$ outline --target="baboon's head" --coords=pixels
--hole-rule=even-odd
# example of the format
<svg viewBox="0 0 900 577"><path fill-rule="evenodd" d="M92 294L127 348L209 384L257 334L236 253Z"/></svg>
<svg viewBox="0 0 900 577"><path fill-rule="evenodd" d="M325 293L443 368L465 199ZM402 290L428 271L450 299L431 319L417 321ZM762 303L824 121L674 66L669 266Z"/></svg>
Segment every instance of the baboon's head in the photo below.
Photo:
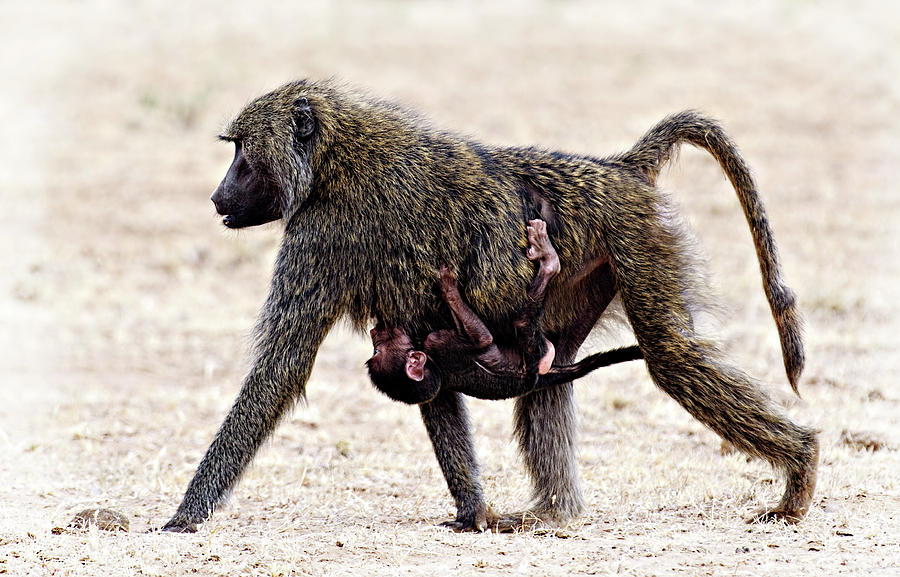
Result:
<svg viewBox="0 0 900 577"><path fill-rule="evenodd" d="M283 218L287 221L308 196L312 181L312 173L309 162L317 125L313 108L305 95L306 83L298 82L286 85L251 102L220 135L220 139L234 143L235 151L234 158L224 178L211 197L218 214L223 215L223 224L230 228L240 228L259 225Z"/></svg>
<svg viewBox="0 0 900 577"><path fill-rule="evenodd" d="M388 326L380 321L370 332L374 349L373 355L366 363L371 380L376 387L392 399L409 404L418 404L432 400L440 390L441 386L439 375L435 369L433 362L423 351L415 350L412 341L406 332L398 328Z"/></svg>

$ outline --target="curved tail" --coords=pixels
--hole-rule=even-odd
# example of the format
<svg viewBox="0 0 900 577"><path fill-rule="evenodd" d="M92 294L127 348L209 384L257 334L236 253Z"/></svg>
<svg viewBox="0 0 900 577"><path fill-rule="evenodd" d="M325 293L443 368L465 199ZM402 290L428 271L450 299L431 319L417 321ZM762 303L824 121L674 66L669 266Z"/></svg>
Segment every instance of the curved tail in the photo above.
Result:
<svg viewBox="0 0 900 577"><path fill-rule="evenodd" d="M682 141L706 150L716 159L734 187L749 225L760 267L765 293L778 329L786 373L794 392L798 394L798 382L804 366L805 356L802 338L802 320L796 306L796 298L792 290L785 283L772 230L748 166L741 156L737 148L717 122L704 116L698 112L689 110L665 118L645 134L631 150L617 157L619 161L639 169L654 184L662 167L673 155Z"/></svg>

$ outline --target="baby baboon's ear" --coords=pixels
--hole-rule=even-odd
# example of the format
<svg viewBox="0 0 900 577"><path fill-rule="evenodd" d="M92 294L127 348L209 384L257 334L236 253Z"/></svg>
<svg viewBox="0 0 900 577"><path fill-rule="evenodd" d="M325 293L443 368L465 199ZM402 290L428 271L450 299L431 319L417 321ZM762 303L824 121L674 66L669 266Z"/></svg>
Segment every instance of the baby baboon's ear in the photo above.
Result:
<svg viewBox="0 0 900 577"><path fill-rule="evenodd" d="M412 350L407 353L406 370L406 374L411 380L418 381L422 381L424 378L424 370L427 360L427 355L421 351Z"/></svg>
<svg viewBox="0 0 900 577"><path fill-rule="evenodd" d="M308 101L305 97L299 97L294 102L294 119L296 135L299 140L306 140L314 132L315 126L315 119L312 110Z"/></svg>

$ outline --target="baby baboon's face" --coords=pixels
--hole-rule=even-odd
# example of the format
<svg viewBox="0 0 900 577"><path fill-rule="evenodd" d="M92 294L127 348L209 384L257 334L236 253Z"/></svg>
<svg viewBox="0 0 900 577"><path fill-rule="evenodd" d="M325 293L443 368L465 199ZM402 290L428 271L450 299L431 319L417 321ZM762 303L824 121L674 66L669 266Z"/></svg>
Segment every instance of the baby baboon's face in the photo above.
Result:
<svg viewBox="0 0 900 577"><path fill-rule="evenodd" d="M383 322L380 322L370 331L374 352L367 364L372 370L383 373L392 369L398 364L406 362L407 355L413 348L411 338L400 328L386 326Z"/></svg>

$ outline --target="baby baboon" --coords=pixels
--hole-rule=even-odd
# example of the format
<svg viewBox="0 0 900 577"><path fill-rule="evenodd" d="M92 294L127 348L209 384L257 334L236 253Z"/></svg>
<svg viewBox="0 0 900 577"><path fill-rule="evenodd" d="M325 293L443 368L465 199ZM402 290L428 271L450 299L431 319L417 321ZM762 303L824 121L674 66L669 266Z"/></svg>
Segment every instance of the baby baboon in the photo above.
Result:
<svg viewBox="0 0 900 577"><path fill-rule="evenodd" d="M754 518L798 521L806 513L815 488L818 448L815 430L794 424L749 376L727 361L715 345L696 334L692 315L703 295L694 259L677 215L655 184L657 173L682 141L710 151L733 184L748 221L761 269L763 286L777 324L788 379L795 390L805 361L795 297L783 280L772 231L748 167L719 124L690 110L665 118L626 152L603 159L528 148L491 147L437 129L393 104L362 95L331 82L298 81L283 86L249 103L221 136L236 145L234 161L212 199L226 226L238 228L283 218L285 230L268 297L257 324L253 366L166 529L191 532L222 501L285 412L302 396L320 343L338 318L347 317L361 332L376 313L388 326L403 326L415 342L454 323L433 288L433 266L444 261L458 273L467 303L490 329L497 343L513 344L512 321L522 307L533 271L525 253L524 223L535 217L546 221L562 270L549 290L541 329L556 346L557 363L569 363L616 293L620 297L653 381L691 414L738 449L769 461L787 476L782 501ZM572 384L560 384L516 399L515 429L534 491L529 511L547 523L562 523L584 510L575 461L576 416ZM451 389L485 377L481 369L442 374L448 389L418 406L457 509L454 529L484 529L489 521L463 395ZM490 520L500 528L522 526L522 514L507 514Z"/></svg>
<svg viewBox="0 0 900 577"><path fill-rule="evenodd" d="M388 327L380 320L370 332L375 350L372 357L366 364L373 384L392 399L411 404L419 404L432 400L442 389L441 372L464 369L473 362L488 373L482 380L466 380L455 390L469 396L485 399L508 399L579 378L598 368L612 364L642 358L639 347L634 346L592 355L573 365L553 366L554 348L545 338L539 326L549 281L559 272L558 256L546 233L546 223L536 218L527 226L529 245L526 256L540 265L528 290L525 307L514 323L518 341L515 348L501 348L494 341L490 331L479 317L467 306L459 292L455 276L445 264L440 270L440 284L443 297L450 309L456 328L439 330L428 334L421 350L415 349L409 335L400 327ZM538 345L545 341L547 351L541 355Z"/></svg>

